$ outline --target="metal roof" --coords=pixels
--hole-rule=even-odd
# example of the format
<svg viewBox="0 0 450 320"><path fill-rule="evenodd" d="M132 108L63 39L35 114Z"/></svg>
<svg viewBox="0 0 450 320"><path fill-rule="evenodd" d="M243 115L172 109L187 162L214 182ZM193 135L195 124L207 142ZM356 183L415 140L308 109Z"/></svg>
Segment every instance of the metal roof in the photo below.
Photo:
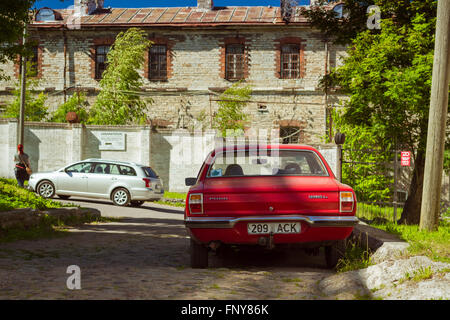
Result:
<svg viewBox="0 0 450 320"><path fill-rule="evenodd" d="M31 26L40 27L54 27L64 25L71 21L78 24L82 27L121 26L199 26L240 25L270 25L277 24L286 25L281 16L281 11L279 7L270 7L257 6L253 7L217 7L210 10L200 9L196 7L143 8L112 8L99 10L89 15L73 18L74 9L69 9L53 10L61 14L62 20L47 22L34 21ZM292 16L288 24L308 24L306 18L301 15L300 7L294 7Z"/></svg>

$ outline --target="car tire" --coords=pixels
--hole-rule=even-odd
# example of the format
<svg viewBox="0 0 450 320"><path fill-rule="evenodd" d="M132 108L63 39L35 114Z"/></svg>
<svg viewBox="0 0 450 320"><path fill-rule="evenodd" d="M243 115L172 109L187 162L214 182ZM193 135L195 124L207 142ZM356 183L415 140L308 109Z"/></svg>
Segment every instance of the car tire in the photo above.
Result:
<svg viewBox="0 0 450 320"><path fill-rule="evenodd" d="M53 198L55 194L55 188L52 182L48 181L49 180L44 180L39 183L36 188L37 194L44 198Z"/></svg>
<svg viewBox="0 0 450 320"><path fill-rule="evenodd" d="M127 206L130 202L130 195L127 189L123 188L118 188L114 190L111 195L111 199L115 205L120 206Z"/></svg>
<svg viewBox="0 0 450 320"><path fill-rule="evenodd" d="M59 198L65 200L69 199L71 197L67 195L58 195Z"/></svg>
<svg viewBox="0 0 450 320"><path fill-rule="evenodd" d="M191 238L190 243L190 249L191 267L194 268L207 268L208 266L208 248L205 246L196 242Z"/></svg>
<svg viewBox="0 0 450 320"><path fill-rule="evenodd" d="M138 207L142 205L145 201L132 201L131 200L130 205L134 207Z"/></svg>
<svg viewBox="0 0 450 320"><path fill-rule="evenodd" d="M333 245L327 246L325 248L325 252L326 266L331 269L336 267L340 259L342 259L345 255L346 248L346 244L345 240L339 240L332 244Z"/></svg>

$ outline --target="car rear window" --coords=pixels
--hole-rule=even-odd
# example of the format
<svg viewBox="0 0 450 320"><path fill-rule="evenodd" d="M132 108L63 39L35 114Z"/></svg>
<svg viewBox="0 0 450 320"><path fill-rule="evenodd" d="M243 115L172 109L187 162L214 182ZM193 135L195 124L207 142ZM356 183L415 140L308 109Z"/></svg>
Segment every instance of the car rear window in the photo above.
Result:
<svg viewBox="0 0 450 320"><path fill-rule="evenodd" d="M236 151L220 153L215 157L214 162L209 168L208 177L246 176L328 176L328 173L322 161L314 151L304 150L278 150L274 151L268 150L258 150L259 154L256 150L243 151Z"/></svg>
<svg viewBox="0 0 450 320"><path fill-rule="evenodd" d="M143 170L146 176L152 178L158 178L158 176L155 171L152 168L148 167L142 167Z"/></svg>

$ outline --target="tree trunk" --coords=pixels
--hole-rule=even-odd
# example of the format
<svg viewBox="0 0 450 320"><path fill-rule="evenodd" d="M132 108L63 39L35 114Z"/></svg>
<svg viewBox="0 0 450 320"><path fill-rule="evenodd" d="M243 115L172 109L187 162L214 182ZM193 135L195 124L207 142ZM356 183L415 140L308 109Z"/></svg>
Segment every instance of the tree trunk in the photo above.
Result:
<svg viewBox="0 0 450 320"><path fill-rule="evenodd" d="M416 156L412 180L410 186L408 197L405 203L401 217L398 223L401 224L405 224L410 225L415 224L419 225L420 221L422 195L424 174L425 160L425 151L419 149Z"/></svg>

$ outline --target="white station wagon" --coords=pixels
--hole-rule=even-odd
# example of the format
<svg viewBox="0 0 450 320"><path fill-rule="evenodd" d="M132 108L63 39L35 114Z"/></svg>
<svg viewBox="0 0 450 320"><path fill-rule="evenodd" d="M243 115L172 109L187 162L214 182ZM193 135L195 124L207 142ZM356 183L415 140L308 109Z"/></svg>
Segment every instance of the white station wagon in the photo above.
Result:
<svg viewBox="0 0 450 320"><path fill-rule="evenodd" d="M164 191L162 181L151 167L130 162L119 161L100 159L88 159L71 164L54 172L33 173L30 177L29 185L35 192L45 198L51 198L56 195L63 199L67 199L71 196L76 196L93 198L108 199L112 200L115 205L122 206L132 205L133 206L140 206L146 201L154 201L162 198Z"/></svg>

